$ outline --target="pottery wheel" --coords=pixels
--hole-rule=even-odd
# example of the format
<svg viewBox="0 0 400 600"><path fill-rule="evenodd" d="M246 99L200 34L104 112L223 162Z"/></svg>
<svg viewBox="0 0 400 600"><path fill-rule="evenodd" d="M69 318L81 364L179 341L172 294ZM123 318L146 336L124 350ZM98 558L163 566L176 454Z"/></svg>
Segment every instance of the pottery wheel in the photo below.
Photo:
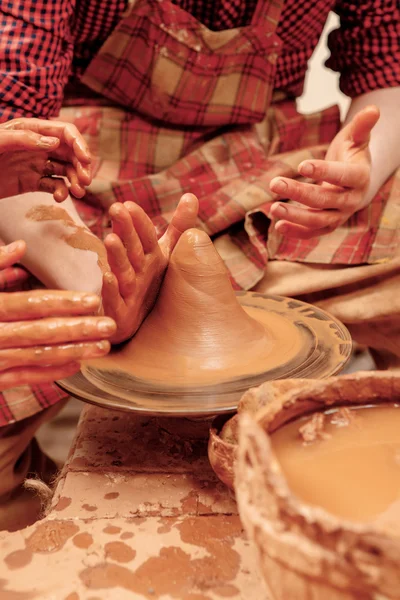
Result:
<svg viewBox="0 0 400 600"><path fill-rule="evenodd" d="M279 365L268 359L268 367L262 372L245 376L234 376L229 381L217 382L208 381L203 385L189 386L179 385L165 386L147 382L115 367L110 369L110 359L116 361L118 354L96 361L95 365L86 363L76 375L58 382L61 388L76 398L106 408L167 416L204 416L232 412L236 409L241 397L246 390L268 380L291 378L325 378L339 373L350 357L352 345L349 332L339 321L317 307L292 299L249 292L239 292L236 297L248 313L261 321L272 318L286 325L277 329L284 330L285 339L277 340L277 347L284 345L286 356L279 356Z"/></svg>

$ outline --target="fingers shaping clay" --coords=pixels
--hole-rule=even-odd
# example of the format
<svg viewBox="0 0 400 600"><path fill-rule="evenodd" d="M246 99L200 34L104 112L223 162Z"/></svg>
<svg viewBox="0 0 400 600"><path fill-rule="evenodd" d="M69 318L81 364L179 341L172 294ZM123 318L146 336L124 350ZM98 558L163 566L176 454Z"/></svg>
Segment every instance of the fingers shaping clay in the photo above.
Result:
<svg viewBox="0 0 400 600"><path fill-rule="evenodd" d="M133 339L121 349L100 362L91 362L90 366L102 371L122 371L136 380L161 389L210 385L256 375L290 360L297 354L302 343L300 334L294 325L277 314L241 306L234 292L225 266L207 233L191 228L181 236L172 254L165 278L155 306Z"/></svg>

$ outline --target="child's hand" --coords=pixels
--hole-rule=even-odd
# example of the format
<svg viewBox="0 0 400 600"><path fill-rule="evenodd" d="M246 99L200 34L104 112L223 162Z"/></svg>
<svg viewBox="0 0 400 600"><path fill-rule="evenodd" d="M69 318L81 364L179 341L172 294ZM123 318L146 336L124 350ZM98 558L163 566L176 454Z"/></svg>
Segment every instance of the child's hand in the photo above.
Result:
<svg viewBox="0 0 400 600"><path fill-rule="evenodd" d="M91 174L90 169L91 157L85 141L75 126L69 123L28 118L19 118L0 125L0 199L31 191L44 191L53 194L56 201L61 202L67 198L69 191L76 197L82 197L85 193L85 188L91 181ZM69 182L68 186L64 178Z"/></svg>
<svg viewBox="0 0 400 600"><path fill-rule="evenodd" d="M198 199L188 192L182 196L162 237L158 240L153 223L143 209L133 202L115 203L110 207L109 213L112 223L113 233L108 235L105 240L110 271L104 274L102 291L103 309L104 313L114 319L117 325L117 330L110 340L113 343L119 343L131 338L154 306L171 254L182 233L196 225L198 210Z"/></svg>
<svg viewBox="0 0 400 600"><path fill-rule="evenodd" d="M149 218L140 207L131 202L113 204L109 212L112 223L113 232L104 239L111 271L105 273L103 279L102 299L104 313L114 319L117 325L116 333L109 339L113 343L120 343L132 337L153 305L158 291L167 262L159 245L154 227Z"/></svg>
<svg viewBox="0 0 400 600"><path fill-rule="evenodd" d="M379 119L379 109L371 105L359 112L335 137L329 147L325 160L307 160L299 165L299 172L302 176L315 180L312 184L281 177L275 178L271 181L270 190L285 199L289 199L304 205L304 207L286 203L276 202L272 205L271 212L272 217L278 220L275 226L277 231L289 237L305 239L328 234L344 223L356 212L366 206L365 196L369 185L371 161L369 146L370 132Z"/></svg>

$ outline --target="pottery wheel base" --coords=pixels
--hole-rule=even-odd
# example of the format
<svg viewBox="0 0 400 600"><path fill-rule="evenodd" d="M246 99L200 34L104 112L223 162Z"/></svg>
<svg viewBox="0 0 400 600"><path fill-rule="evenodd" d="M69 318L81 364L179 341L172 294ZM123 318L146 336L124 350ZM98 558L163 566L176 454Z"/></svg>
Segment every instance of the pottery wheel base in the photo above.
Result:
<svg viewBox="0 0 400 600"><path fill-rule="evenodd" d="M102 407L145 414L168 416L205 416L226 413L235 411L242 395L248 389L269 380L292 378L309 378L320 379L334 375L341 371L350 357L352 344L350 334L342 324L330 315L314 306L293 299L248 292L237 293L238 299L242 306L253 311L265 311L287 321L301 338L299 350L287 360L256 375L201 386L164 389L157 388L143 381L136 380L123 371L92 367L84 365L81 372L69 378L58 382L60 387L76 398ZM108 364L105 358L104 365Z"/></svg>

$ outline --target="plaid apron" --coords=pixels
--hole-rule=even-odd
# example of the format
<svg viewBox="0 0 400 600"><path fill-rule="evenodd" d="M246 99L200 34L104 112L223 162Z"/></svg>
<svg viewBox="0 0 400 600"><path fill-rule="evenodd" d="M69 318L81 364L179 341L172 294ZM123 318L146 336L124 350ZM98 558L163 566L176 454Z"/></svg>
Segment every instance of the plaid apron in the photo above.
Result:
<svg viewBox="0 0 400 600"><path fill-rule="evenodd" d="M96 235L103 237L110 229L106 210L114 202L131 200L142 206L152 219L160 236L166 228L181 195L189 191L200 197L199 227L211 235L228 268L235 289L250 289L262 279L268 260L338 265L354 265L386 262L394 256L399 240L400 223L399 198L399 176L390 179L368 207L352 216L350 220L331 234L310 240L287 240L275 231L268 214L274 197L269 190L269 183L274 176L298 177L296 168L304 159L324 157L328 145L340 128L339 109L335 107L307 116L297 113L295 100L274 89L275 64L282 44L275 32L284 0L260 0L250 26L218 32L210 31L184 10L166 0L138 0L131 4L119 24L87 68L81 81L92 91L69 99L59 115L62 120L73 122L84 135L95 158L94 179L84 200L75 201L82 218ZM0 395L0 426L24 418L66 397L54 384L9 390Z"/></svg>
<svg viewBox="0 0 400 600"><path fill-rule="evenodd" d="M269 190L270 179L279 175L296 178L298 163L309 158L323 158L328 145L341 126L337 106L306 117L298 113L294 99L287 99L283 93L273 91L275 64L282 44L275 32L283 4L282 0L259 1L250 26L217 32L209 30L183 9L166 0L138 0L133 2L119 24L87 68L81 81L102 98L99 106L80 103L79 108L65 107L61 118L74 122L83 133L98 160L93 183L85 202L78 202L79 208L96 234L101 236L108 225L104 211L114 202L131 200L140 204L151 217L160 235L165 230L180 196L187 191L195 193L200 199L199 226L212 236L230 272L234 288L250 289L262 278L267 261L273 259L315 263L352 265L381 262L392 258L399 240L400 216L396 204L397 193L392 178L377 195L371 204L329 235L309 240L290 240L276 232L268 214L275 197ZM94 207L88 216L88 202Z"/></svg>

